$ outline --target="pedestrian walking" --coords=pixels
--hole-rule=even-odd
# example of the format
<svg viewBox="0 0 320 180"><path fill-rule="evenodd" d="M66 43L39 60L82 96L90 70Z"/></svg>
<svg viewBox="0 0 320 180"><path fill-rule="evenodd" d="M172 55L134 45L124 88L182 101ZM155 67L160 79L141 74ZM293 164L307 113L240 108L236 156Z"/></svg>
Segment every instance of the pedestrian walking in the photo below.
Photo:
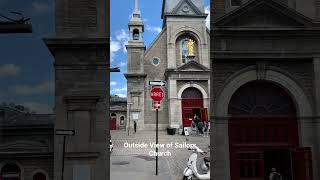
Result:
<svg viewBox="0 0 320 180"><path fill-rule="evenodd" d="M269 176L269 180L282 180L282 177L280 173L276 172L276 168L272 168Z"/></svg>
<svg viewBox="0 0 320 180"><path fill-rule="evenodd" d="M137 124L135 120L134 123L134 132L136 133Z"/></svg>

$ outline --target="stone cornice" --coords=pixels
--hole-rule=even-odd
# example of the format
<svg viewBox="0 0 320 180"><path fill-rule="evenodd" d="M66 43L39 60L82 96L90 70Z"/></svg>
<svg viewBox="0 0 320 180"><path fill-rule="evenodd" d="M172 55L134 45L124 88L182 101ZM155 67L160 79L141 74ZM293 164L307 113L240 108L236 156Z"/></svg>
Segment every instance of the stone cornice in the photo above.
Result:
<svg viewBox="0 0 320 180"><path fill-rule="evenodd" d="M129 78L142 78L140 77L144 78L147 77L147 74L143 73L127 73L123 75L128 79Z"/></svg>

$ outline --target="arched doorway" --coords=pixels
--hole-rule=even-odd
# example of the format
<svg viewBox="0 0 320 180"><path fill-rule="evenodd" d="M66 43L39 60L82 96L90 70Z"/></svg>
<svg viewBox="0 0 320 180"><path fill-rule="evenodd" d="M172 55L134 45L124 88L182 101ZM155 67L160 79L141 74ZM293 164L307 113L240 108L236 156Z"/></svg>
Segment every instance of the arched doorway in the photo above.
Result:
<svg viewBox="0 0 320 180"><path fill-rule="evenodd" d="M115 113L112 113L110 119L110 130L116 130L117 129L116 122L117 117Z"/></svg>
<svg viewBox="0 0 320 180"><path fill-rule="evenodd" d="M203 96L201 92L197 88L193 87L189 87L183 91L181 96L182 100L181 99L182 105L182 113L183 127L190 127L192 122L192 120L195 114L203 121L207 121L207 108L204 108Z"/></svg>
<svg viewBox="0 0 320 180"><path fill-rule="evenodd" d="M41 172L37 172L35 175L34 173L33 180L47 180L46 177L46 175Z"/></svg>
<svg viewBox="0 0 320 180"><path fill-rule="evenodd" d="M306 169L300 165L305 163L297 163L301 156L306 154L310 150L299 150L298 130L295 105L290 95L282 88L272 83L265 81L254 81L243 85L232 95L228 108L228 113L230 117L228 126L229 130L230 162L231 180L251 179L260 180L268 179L271 168L276 168L283 176L289 180L295 180L310 179L312 175L302 177L301 174L311 170L309 169L300 173L300 169ZM298 179L299 176L303 178Z"/></svg>
<svg viewBox="0 0 320 180"><path fill-rule="evenodd" d="M125 120L124 116L121 116L120 119L120 126L123 127L125 126Z"/></svg>
<svg viewBox="0 0 320 180"><path fill-rule="evenodd" d="M20 180L21 178L21 171L19 167L18 165L17 167L17 165L13 163L11 163L4 165L1 169L1 173L0 180Z"/></svg>

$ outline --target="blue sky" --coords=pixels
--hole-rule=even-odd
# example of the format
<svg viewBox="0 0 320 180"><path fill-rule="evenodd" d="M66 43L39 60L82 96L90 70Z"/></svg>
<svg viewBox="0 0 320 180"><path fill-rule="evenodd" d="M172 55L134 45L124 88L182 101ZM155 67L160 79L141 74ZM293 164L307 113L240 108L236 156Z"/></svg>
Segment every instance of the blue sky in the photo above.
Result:
<svg viewBox="0 0 320 180"><path fill-rule="evenodd" d="M54 33L54 0L0 0L0 13L14 18L17 17L9 13L11 11L15 11L22 12L25 16L30 17L33 28L33 33L29 34L0 34L0 103L3 102L21 104L26 106L40 113L51 113L54 102L54 83L53 64L54 60L41 38ZM0 18L0 21L5 20Z"/></svg>
<svg viewBox="0 0 320 180"><path fill-rule="evenodd" d="M111 9L110 16L111 17L110 24L110 32L111 40L110 44L111 60L111 66L117 66L121 68L121 73L111 73L110 82L110 94L116 94L122 97L126 97L126 80L123 74L127 72L127 56L125 48L125 44L127 43L129 37L128 30L128 23L134 7L134 0L111 0L110 9ZM162 6L162 0L139 0L139 9L141 14L141 18L144 22L145 27L145 31L143 37L147 49L156 37L161 30L162 24L161 14ZM210 2L209 0L205 0L206 12L209 13L209 6Z"/></svg>

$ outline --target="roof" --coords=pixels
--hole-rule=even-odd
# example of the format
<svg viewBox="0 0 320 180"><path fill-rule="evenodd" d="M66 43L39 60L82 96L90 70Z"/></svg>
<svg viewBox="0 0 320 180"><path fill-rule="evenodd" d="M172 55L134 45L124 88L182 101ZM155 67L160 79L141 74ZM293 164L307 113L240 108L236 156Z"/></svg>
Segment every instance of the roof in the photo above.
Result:
<svg viewBox="0 0 320 180"><path fill-rule="evenodd" d="M12 107L0 105L0 110L3 110L4 112L0 118L0 126L35 126L48 125L50 126L54 124L54 115L52 114L38 114L27 112Z"/></svg>
<svg viewBox="0 0 320 180"><path fill-rule="evenodd" d="M30 126L47 125L53 125L54 121L54 115L52 114L33 114L27 113L13 118L9 118L2 121L0 123L1 126Z"/></svg>
<svg viewBox="0 0 320 180"><path fill-rule="evenodd" d="M111 103L116 102L122 102L126 103L127 102L127 98L121 97L117 95L111 95L110 97L110 101Z"/></svg>
<svg viewBox="0 0 320 180"><path fill-rule="evenodd" d="M205 13L204 6L204 1L202 0L163 0L162 11L162 16L161 16L163 19L166 14L172 14L173 11L180 5L185 2L192 5L193 6L203 14Z"/></svg>

